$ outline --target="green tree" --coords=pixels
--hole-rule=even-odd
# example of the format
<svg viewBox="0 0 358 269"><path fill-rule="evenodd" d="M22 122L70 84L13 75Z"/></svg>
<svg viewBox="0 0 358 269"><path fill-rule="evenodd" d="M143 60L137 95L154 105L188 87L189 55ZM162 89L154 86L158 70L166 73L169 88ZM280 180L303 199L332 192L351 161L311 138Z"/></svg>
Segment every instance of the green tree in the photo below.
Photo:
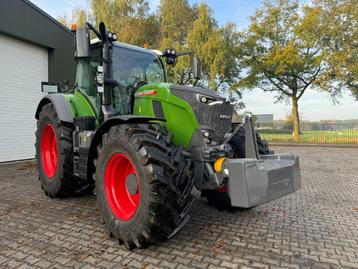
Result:
<svg viewBox="0 0 358 269"><path fill-rule="evenodd" d="M163 49L171 47L175 48L184 46L186 43L186 38L188 34L189 30L192 26L195 19L195 9L190 6L187 0L161 0L160 3L158 14L160 25L160 48Z"/></svg>
<svg viewBox="0 0 358 269"><path fill-rule="evenodd" d="M195 8L190 6L187 0L161 0L160 3L157 16L160 24L160 32L159 49L162 50L169 48L173 48L179 52L188 51L190 50L187 45L187 35L194 22L196 15ZM185 84L190 83L192 76L192 71L190 57L184 55L178 62L175 67L169 66L167 68L170 80L179 84Z"/></svg>
<svg viewBox="0 0 358 269"><path fill-rule="evenodd" d="M292 104L292 112L294 128L293 138L298 141L300 132L298 102L305 92L309 89L321 89L320 86L323 82L331 90L331 94L334 95L334 81L325 76L326 68L324 60L325 55L316 37L322 30L318 10L314 8L301 7L297 1L283 0L278 0L276 5L269 1L265 2L263 8L256 11L255 15L251 17L251 22L247 31L243 32L240 46L241 52L240 62L244 70L243 74L244 78L239 85L244 88L260 88L265 91L276 93L277 101L285 101L290 100Z"/></svg>
<svg viewBox="0 0 358 269"><path fill-rule="evenodd" d="M213 62L213 55L218 52L220 44L217 42L221 43L221 37L219 32L217 32L217 24L213 16L212 10L211 10L204 1L199 6L197 12L197 17L192 26L186 38L188 47L193 51L198 54L202 61L202 68L204 79L203 81L207 81L209 84L213 84L213 80L210 75Z"/></svg>
<svg viewBox="0 0 358 269"><path fill-rule="evenodd" d="M204 79L202 83L206 84L214 90L226 91L230 96L231 90L235 90L237 99L241 99L241 94L237 89L237 85L240 71L237 60L239 50L237 45L239 40L239 36L233 23L228 23L225 27L219 28L215 19L212 11L206 3L202 2L198 8L197 18L188 34L187 39L188 46L191 51L195 51L202 59L203 71Z"/></svg>
<svg viewBox="0 0 358 269"><path fill-rule="evenodd" d="M313 9L314 7L319 11L320 19L322 20L323 30L320 36L321 43L327 55L327 63L330 67L325 75L331 79L335 79L337 84L342 88L349 88L358 102L358 1L354 0L315 0Z"/></svg>
<svg viewBox="0 0 358 269"><path fill-rule="evenodd" d="M108 26L110 30L117 33L120 41L140 46L148 45L152 47L156 47L158 41L159 25L154 15L150 13L148 2L144 0L91 0L91 5L95 22L97 24L102 21Z"/></svg>
<svg viewBox="0 0 358 269"><path fill-rule="evenodd" d="M161 27L161 49L174 47L178 51L187 51L194 52L202 59L202 78L197 85L204 87L209 87L215 90L227 93L237 109L243 108L243 104L240 100L241 94L237 87L239 79L240 70L237 63L239 35L234 24L230 23L221 28L217 25L213 12L204 0L199 6L190 7L186 0L162 0L160 5L159 12ZM190 57L181 57L177 64L174 68L170 68L172 73L172 81L179 84L193 84L194 82ZM177 9L181 11L173 13Z"/></svg>
<svg viewBox="0 0 358 269"><path fill-rule="evenodd" d="M234 24L228 23L226 26L215 31L212 36L204 47L206 47L208 52L207 63L210 67L210 85L212 89L223 91L234 92L241 98L241 94L238 89L238 85L241 71L239 64L238 66L239 49L238 45L239 41L239 35Z"/></svg>

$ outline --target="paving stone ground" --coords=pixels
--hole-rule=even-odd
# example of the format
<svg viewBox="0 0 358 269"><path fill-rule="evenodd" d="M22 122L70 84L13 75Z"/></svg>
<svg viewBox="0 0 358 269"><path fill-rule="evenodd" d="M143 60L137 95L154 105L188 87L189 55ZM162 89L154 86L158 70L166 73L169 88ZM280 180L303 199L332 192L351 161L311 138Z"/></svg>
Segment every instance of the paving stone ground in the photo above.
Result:
<svg viewBox="0 0 358 269"><path fill-rule="evenodd" d="M334 268L339 267L358 268L358 148L282 147L274 147L277 152L292 152L300 156L303 188L296 193L250 210L223 211L210 207L198 194L191 211L192 218L179 234L165 243L130 252L113 240L109 239L101 223L99 213L96 209L96 198L92 196L64 199L51 199L45 196L40 187L33 161L0 166L0 268L201 268Z"/></svg>

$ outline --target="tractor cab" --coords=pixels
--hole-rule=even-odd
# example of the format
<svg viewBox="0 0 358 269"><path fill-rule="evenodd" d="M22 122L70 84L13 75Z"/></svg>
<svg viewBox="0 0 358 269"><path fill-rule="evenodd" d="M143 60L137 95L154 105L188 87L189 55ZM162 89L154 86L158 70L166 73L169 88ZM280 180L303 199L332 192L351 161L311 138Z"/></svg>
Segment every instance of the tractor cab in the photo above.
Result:
<svg viewBox="0 0 358 269"><path fill-rule="evenodd" d="M189 52L184 52L178 53L172 49L167 49L162 52L146 49L119 42L118 43L116 34L106 31L104 24L100 24L99 31L91 24L87 23L84 28L76 29L76 50L75 57L78 63L76 77L76 88L85 95L93 107L101 122L115 115L129 115L133 113L135 98L135 94L140 87L147 84L151 84L166 83L165 67L162 60L164 58L167 65L175 65L179 56L188 55L193 54ZM193 75L196 80L200 79L201 71L200 61L194 54L193 61ZM90 29L94 32L97 37L91 43L90 38Z"/></svg>

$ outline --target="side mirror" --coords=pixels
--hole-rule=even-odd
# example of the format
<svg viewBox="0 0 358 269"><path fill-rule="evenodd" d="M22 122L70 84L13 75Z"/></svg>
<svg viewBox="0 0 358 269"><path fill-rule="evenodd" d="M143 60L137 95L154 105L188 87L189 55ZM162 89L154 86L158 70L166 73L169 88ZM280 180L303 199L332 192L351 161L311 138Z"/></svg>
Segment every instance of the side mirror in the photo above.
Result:
<svg viewBox="0 0 358 269"><path fill-rule="evenodd" d="M57 93L59 92L59 88L58 85L56 85L50 82L41 82L41 91L47 93Z"/></svg>
<svg viewBox="0 0 358 269"><path fill-rule="evenodd" d="M199 80L201 79L202 71L201 66L201 62L200 58L195 55L194 54L193 61L193 75L194 79Z"/></svg>
<svg viewBox="0 0 358 269"><path fill-rule="evenodd" d="M75 57L78 58L86 58L90 57L90 37L89 32L87 26L85 26L85 27L77 29L75 35Z"/></svg>

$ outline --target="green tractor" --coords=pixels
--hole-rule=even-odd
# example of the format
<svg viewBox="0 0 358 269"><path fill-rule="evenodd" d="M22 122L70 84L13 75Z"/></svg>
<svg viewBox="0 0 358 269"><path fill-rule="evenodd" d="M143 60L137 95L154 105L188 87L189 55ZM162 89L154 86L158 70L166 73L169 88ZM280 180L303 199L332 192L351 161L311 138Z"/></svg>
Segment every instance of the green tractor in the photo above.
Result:
<svg viewBox="0 0 358 269"><path fill-rule="evenodd" d="M254 131L251 118L247 116L243 123L232 123L233 107L226 98L209 89L167 83L164 63L175 64L180 53L170 49L163 52L154 51L117 42L117 35L108 31L101 22L98 29L88 23L75 31L77 70L75 89L60 90L58 86L48 83L42 83L42 90L47 93L39 103L35 116L37 120L36 143L37 168L42 188L49 197L62 197L91 192L95 193L99 210L109 234L130 249L134 247L144 247L152 243L164 241L177 233L188 220L193 198L191 193L194 186L213 204L221 208L226 207L250 208L294 192L301 187L298 158L293 155L275 155ZM194 56L193 74L196 79L200 79L200 61ZM90 41L90 33L98 38Z"/></svg>

